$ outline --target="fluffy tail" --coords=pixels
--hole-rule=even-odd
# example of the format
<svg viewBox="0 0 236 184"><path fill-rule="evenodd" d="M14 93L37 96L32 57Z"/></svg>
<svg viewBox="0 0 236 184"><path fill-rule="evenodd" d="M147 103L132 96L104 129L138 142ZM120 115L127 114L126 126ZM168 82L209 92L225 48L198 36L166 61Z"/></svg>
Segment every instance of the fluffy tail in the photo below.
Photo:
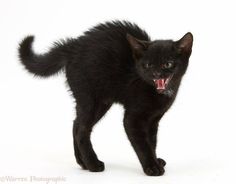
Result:
<svg viewBox="0 0 236 184"><path fill-rule="evenodd" d="M32 48L32 45L34 38L33 36L27 36L19 45L19 57L22 63L28 71L36 75L44 77L47 77L56 73L60 71L66 64L66 60L65 53L63 50L63 45L59 43L56 43L54 48L51 49L48 53L44 54L35 54Z"/></svg>

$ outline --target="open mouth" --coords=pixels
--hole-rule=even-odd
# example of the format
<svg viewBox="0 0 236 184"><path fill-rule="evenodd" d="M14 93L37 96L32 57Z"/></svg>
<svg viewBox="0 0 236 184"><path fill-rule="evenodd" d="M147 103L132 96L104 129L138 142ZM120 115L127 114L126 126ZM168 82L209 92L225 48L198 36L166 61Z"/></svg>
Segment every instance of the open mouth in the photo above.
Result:
<svg viewBox="0 0 236 184"><path fill-rule="evenodd" d="M172 77L171 75L170 77L157 79L153 79L154 82L157 90L160 92L165 91L167 88L170 81Z"/></svg>

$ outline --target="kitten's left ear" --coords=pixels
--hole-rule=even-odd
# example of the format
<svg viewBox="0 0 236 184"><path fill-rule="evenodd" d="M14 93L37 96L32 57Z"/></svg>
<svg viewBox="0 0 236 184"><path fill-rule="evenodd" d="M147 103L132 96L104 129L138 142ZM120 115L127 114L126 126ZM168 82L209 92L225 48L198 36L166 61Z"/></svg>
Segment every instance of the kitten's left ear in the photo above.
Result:
<svg viewBox="0 0 236 184"><path fill-rule="evenodd" d="M191 53L192 49L193 41L193 37L192 33L189 32L185 34L180 40L175 43L177 43L177 47L178 51L180 54L184 54L188 56L189 57Z"/></svg>
<svg viewBox="0 0 236 184"><path fill-rule="evenodd" d="M142 57L143 55L143 53L146 49L147 51L147 49L150 44L150 42L148 41L140 40L136 38L128 33L127 33L126 37L129 43L132 50L134 59L138 59Z"/></svg>

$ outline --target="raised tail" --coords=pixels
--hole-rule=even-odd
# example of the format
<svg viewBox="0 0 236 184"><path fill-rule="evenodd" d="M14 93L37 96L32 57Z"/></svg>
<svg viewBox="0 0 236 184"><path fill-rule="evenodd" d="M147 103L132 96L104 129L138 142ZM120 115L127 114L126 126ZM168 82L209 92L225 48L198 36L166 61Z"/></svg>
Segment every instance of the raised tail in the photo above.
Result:
<svg viewBox="0 0 236 184"><path fill-rule="evenodd" d="M32 48L32 45L34 38L33 36L29 36L25 38L24 38L22 42L19 45L19 56L20 60L27 70L32 73L39 76L46 77L47 77L56 73L60 71L66 65L66 61L67 61L65 52L63 49L63 44L59 43L56 43L54 48L51 49L48 53L42 54L35 54Z"/></svg>

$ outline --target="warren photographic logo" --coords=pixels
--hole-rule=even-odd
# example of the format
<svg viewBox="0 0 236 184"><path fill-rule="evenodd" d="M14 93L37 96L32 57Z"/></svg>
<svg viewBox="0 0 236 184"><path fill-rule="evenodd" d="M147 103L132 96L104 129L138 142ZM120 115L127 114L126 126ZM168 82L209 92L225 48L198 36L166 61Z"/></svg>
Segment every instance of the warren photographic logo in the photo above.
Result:
<svg viewBox="0 0 236 184"><path fill-rule="evenodd" d="M13 176L0 176L0 183L28 183L26 182L31 183L48 184L59 184L65 182L66 182L66 177L60 176L54 177L50 177L34 176L27 176L23 177Z"/></svg>

